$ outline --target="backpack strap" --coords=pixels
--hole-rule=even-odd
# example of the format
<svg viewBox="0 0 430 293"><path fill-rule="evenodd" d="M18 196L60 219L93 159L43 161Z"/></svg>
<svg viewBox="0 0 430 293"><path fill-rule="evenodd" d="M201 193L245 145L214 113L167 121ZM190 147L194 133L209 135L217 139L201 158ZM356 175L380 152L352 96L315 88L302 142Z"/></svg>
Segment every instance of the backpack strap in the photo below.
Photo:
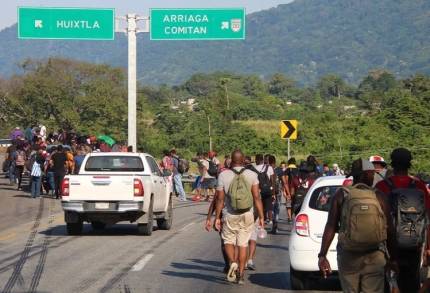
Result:
<svg viewBox="0 0 430 293"><path fill-rule="evenodd" d="M243 173L246 169L247 168L243 168L239 171L238 171L233 168L231 168L231 172L232 171L237 175L239 175Z"/></svg>

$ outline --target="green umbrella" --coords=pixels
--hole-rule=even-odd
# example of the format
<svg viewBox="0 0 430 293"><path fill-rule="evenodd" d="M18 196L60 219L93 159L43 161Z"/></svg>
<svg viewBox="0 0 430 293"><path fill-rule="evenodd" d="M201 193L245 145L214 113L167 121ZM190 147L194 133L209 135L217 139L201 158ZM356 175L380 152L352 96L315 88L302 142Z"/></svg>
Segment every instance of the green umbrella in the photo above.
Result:
<svg viewBox="0 0 430 293"><path fill-rule="evenodd" d="M104 141L106 143L110 146L114 145L116 142L113 138L107 135L100 135L96 138L98 138L98 140Z"/></svg>

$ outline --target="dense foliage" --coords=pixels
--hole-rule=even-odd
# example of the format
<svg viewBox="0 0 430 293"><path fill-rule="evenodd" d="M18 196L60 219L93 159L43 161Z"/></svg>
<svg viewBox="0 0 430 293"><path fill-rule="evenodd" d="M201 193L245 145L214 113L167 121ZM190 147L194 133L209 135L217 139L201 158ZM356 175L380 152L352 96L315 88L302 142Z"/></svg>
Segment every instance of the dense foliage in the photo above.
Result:
<svg viewBox="0 0 430 293"><path fill-rule="evenodd" d="M273 153L284 159L288 150L286 141L280 139L278 131L280 120L289 119L299 119L299 138L291 143L293 155L300 158L312 153L325 162L348 164L352 158L379 154L389 159L389 153L393 148L401 146L411 149L415 157L414 168L416 172L430 172L430 76L418 74L402 80L396 80L390 72L378 70L369 73L358 86L352 86L337 75L325 75L314 86L299 87L294 80L281 74L275 74L266 80L253 75L240 75L223 72L195 75L179 86L147 86L139 88L138 103L138 136L139 148L158 156L166 149L174 147L187 158L198 151L207 151L209 147L209 123L214 149L222 155L240 147L248 154L263 153ZM42 121L51 130L63 127L84 133L113 135L118 141L126 139L126 78L121 70L103 65L96 65L60 59L51 59L45 63L28 62L25 67L26 74L6 80L0 80L0 135L4 136L16 125L24 126Z"/></svg>
<svg viewBox="0 0 430 293"><path fill-rule="evenodd" d="M281 72L295 79L301 84L311 85L319 81L321 77L334 72L341 76L346 82L356 84L373 68L386 68L399 78L405 78L417 72L430 74L430 0L297 0L289 4L248 15L246 28L247 36L245 41L220 41L216 42L192 41L176 41L164 42L150 41L147 34L138 34L138 52L139 76L147 84L182 83L197 72L210 72L225 70L248 74L255 74L267 78L275 72ZM13 26L0 32L0 75L7 76L20 71L17 65L27 58L46 58L52 56L58 56L125 67L127 63L127 42L124 34L117 33L115 41L95 42L87 41L17 40L17 27Z"/></svg>

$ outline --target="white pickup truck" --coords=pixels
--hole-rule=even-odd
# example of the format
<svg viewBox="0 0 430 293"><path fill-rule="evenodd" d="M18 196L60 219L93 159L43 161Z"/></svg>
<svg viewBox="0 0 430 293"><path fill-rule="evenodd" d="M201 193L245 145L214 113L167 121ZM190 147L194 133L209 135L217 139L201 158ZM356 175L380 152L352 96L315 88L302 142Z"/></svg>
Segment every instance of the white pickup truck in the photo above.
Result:
<svg viewBox="0 0 430 293"><path fill-rule="evenodd" d="M148 154L142 153L92 153L87 155L81 165L78 175L69 175L64 178L61 188L62 194L62 206L65 213L65 219L68 235L80 235L83 228L83 222L89 222L95 230L103 229L107 225L123 221L137 222L138 234L152 235L154 219L156 220L158 228L167 230L171 229L173 212L172 189L169 179L170 172L166 171L163 175L154 158Z"/></svg>

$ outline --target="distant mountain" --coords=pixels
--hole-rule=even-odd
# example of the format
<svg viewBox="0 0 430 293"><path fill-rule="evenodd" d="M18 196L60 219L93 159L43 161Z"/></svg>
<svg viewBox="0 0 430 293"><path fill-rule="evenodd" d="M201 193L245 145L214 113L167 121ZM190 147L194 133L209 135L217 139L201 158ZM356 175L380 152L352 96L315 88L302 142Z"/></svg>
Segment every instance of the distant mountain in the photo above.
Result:
<svg viewBox="0 0 430 293"><path fill-rule="evenodd" d="M430 0L296 0L295 2L252 14L247 16L247 37L245 41L150 41L147 34L138 36L138 74L144 83L180 83L196 72L229 71L267 76L281 71L303 83L313 82L323 75L329 73L337 73L350 82L358 82L371 68L385 68L402 77L418 72L430 73ZM17 40L17 29L16 25L0 31L0 75L5 76L20 72L17 65L26 58L64 57L125 67L127 63L127 42L124 34L117 34L115 41L93 41Z"/></svg>

